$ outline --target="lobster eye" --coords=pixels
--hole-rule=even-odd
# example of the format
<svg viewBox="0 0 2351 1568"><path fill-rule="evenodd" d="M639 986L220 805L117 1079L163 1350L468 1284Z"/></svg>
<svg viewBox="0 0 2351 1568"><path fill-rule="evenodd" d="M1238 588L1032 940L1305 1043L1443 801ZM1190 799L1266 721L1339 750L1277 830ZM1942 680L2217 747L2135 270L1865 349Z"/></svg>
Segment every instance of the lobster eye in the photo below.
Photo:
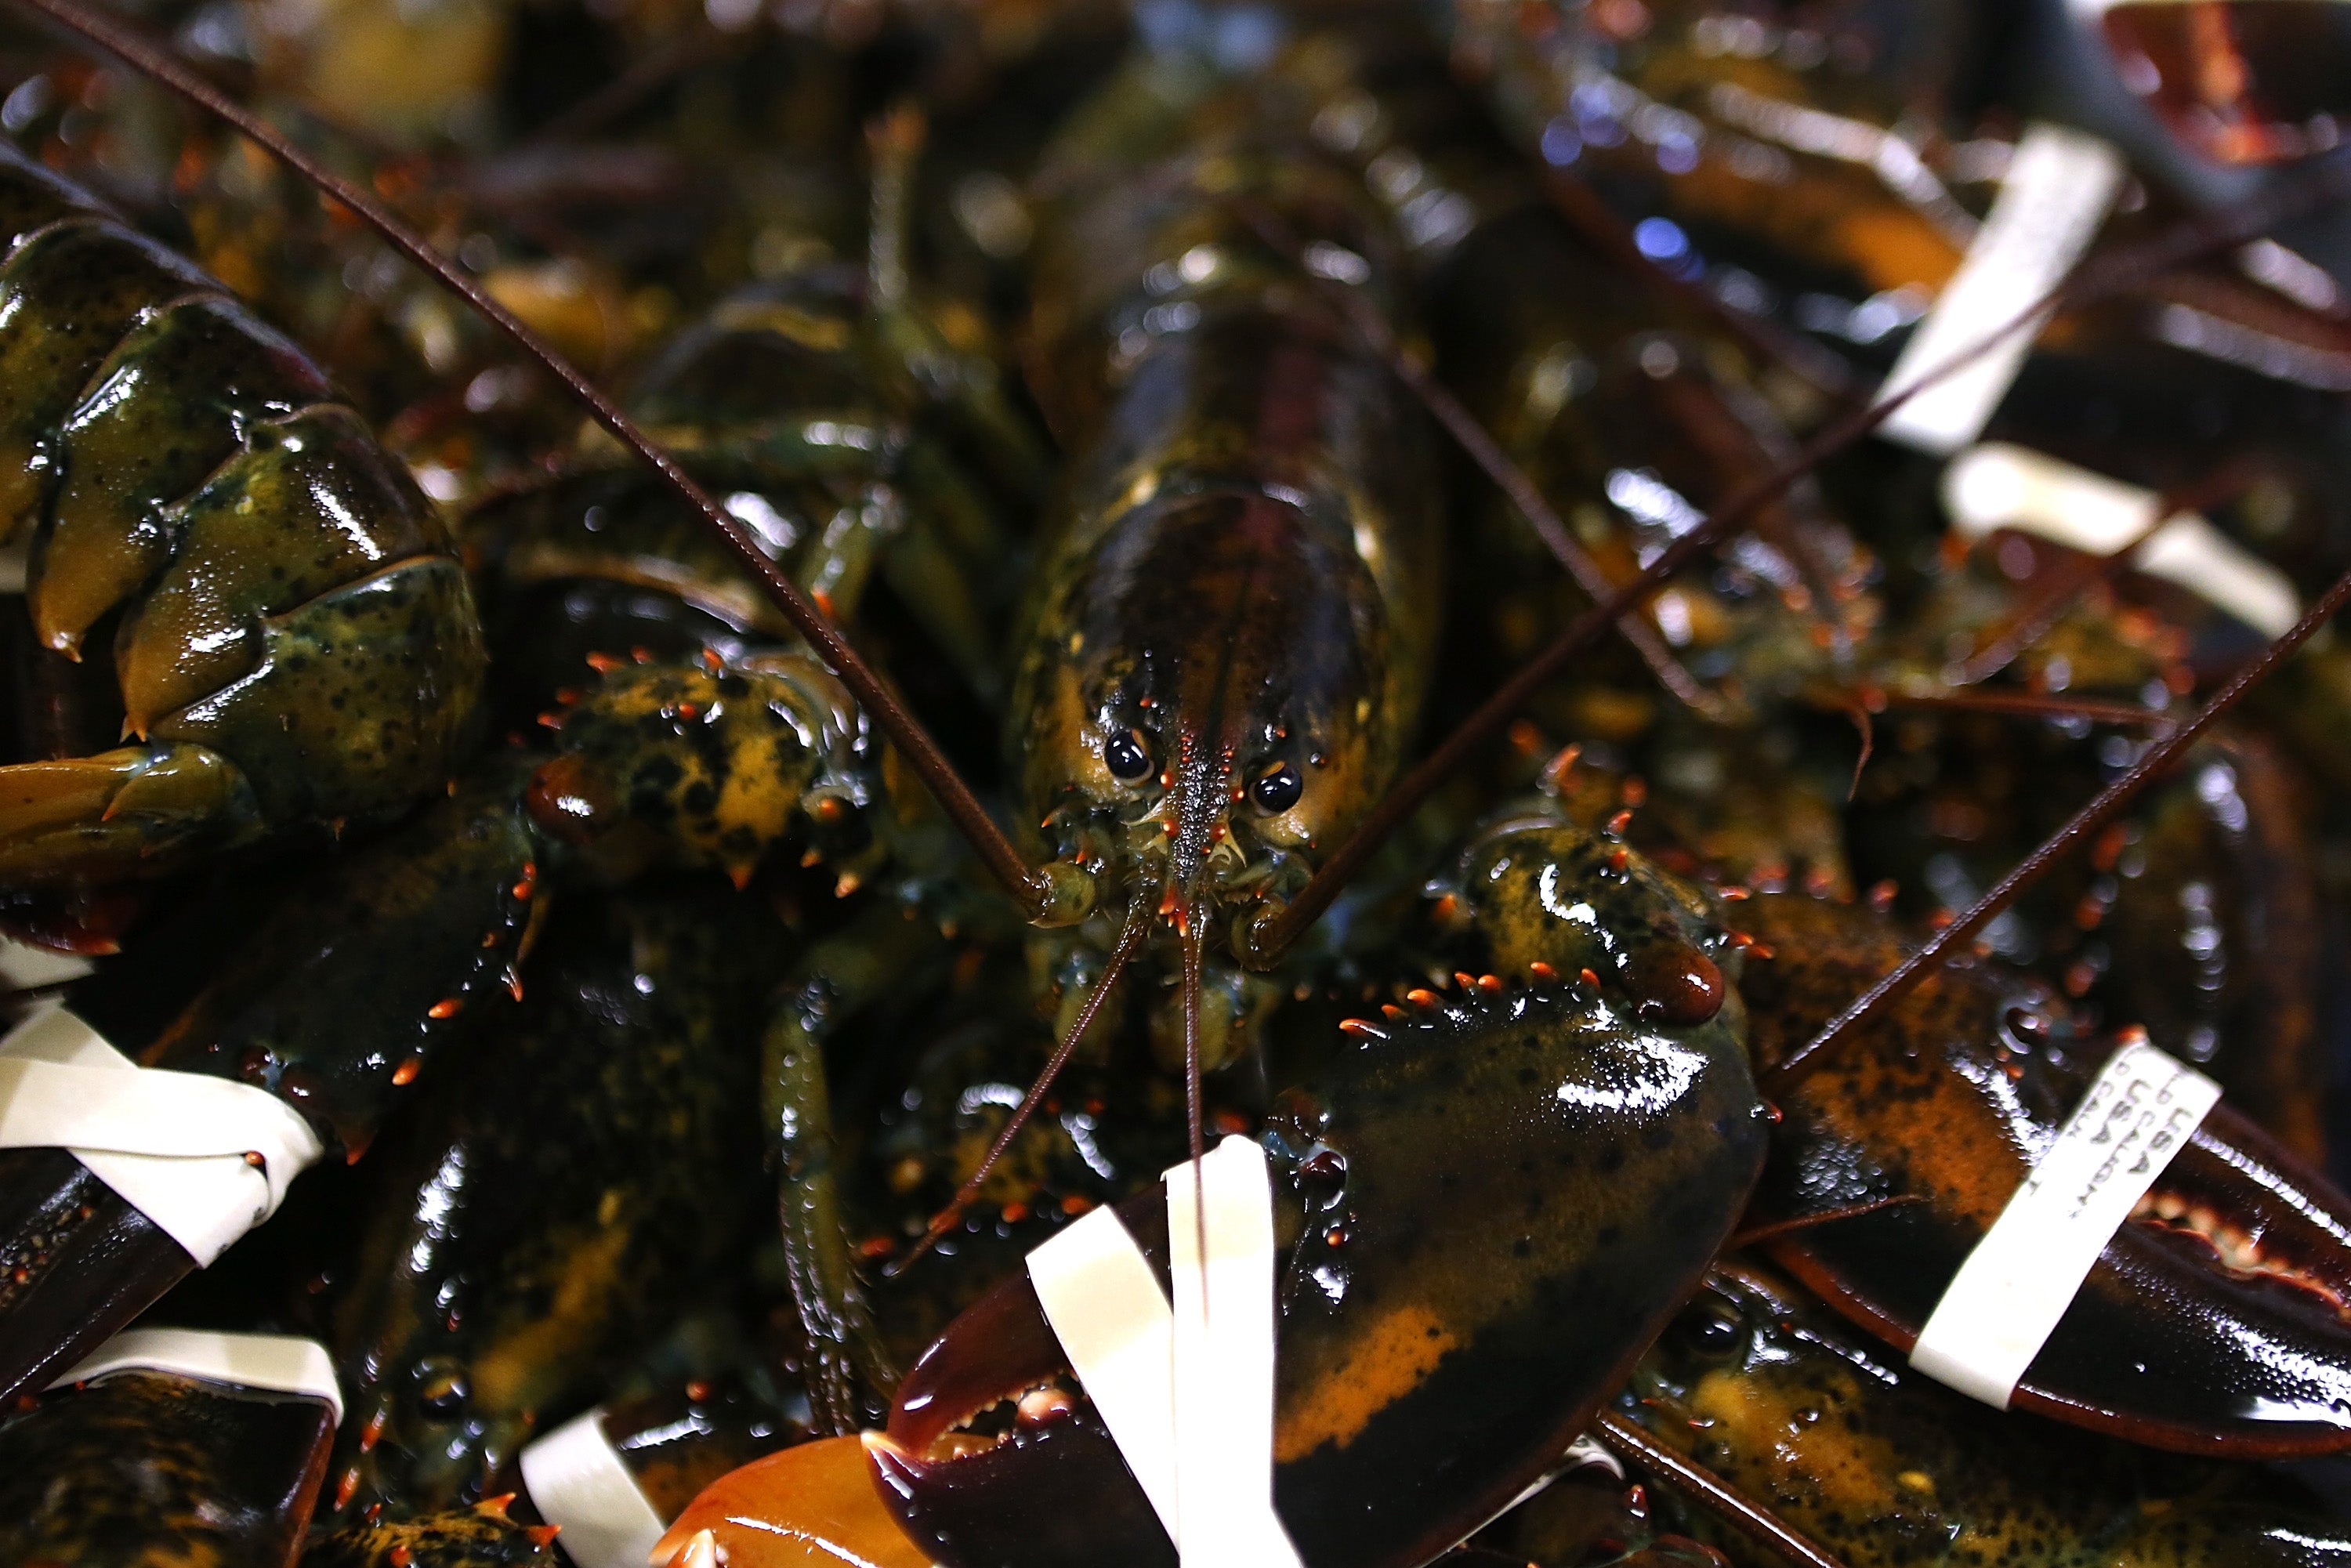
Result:
<svg viewBox="0 0 2351 1568"><path fill-rule="evenodd" d="M1129 782L1137 781L1148 776L1154 766L1149 743L1139 730L1130 728L1112 733L1103 743L1103 761L1114 777Z"/></svg>
<svg viewBox="0 0 2351 1568"><path fill-rule="evenodd" d="M1735 1307L1719 1298L1701 1298L1684 1311L1672 1325L1673 1336L1684 1351L1707 1361L1720 1361L1731 1355L1741 1341L1743 1331L1740 1318Z"/></svg>
<svg viewBox="0 0 2351 1568"><path fill-rule="evenodd" d="M1287 810L1298 802L1302 793L1302 779L1293 766L1285 761L1272 764L1250 784L1250 796L1259 810L1268 814L1276 814Z"/></svg>

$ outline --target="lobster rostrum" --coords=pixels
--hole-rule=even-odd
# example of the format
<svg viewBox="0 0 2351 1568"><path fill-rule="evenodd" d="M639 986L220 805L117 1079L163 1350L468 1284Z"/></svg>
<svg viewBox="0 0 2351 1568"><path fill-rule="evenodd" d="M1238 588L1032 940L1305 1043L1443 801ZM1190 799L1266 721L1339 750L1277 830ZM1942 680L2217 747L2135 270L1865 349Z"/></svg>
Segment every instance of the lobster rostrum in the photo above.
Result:
<svg viewBox="0 0 2351 1568"><path fill-rule="evenodd" d="M189 262L131 230L97 199L8 148L0 157L8 401L0 461L0 532L29 551L26 597L36 637L49 659L112 661L126 747L97 755L16 763L0 779L0 886L63 889L158 876L215 852L277 835L389 817L452 777L467 737L486 662L467 581L431 506L308 358Z"/></svg>

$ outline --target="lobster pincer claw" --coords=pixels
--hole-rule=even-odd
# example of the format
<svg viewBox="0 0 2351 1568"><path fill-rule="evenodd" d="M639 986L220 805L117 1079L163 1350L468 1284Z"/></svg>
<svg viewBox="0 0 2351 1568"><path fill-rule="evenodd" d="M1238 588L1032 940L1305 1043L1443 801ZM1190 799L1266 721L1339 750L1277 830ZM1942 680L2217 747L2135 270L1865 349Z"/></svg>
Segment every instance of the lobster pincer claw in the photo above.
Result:
<svg viewBox="0 0 2351 1568"><path fill-rule="evenodd" d="M1417 1563L1437 1555L1499 1511L1554 1461L1681 1301L1737 1218L1764 1155L1767 1117L1753 1091L1732 1009L1674 1025L1643 1025L1587 984L1474 989L1350 1031L1361 1041L1282 1100L1261 1138L1272 1166L1277 1302L1274 1503L1307 1564L1368 1568ZM1028 1564L1175 1562L1173 1548L1064 1357L1026 1275L1005 1281L949 1326L903 1382L883 1440L870 1446L879 1485L909 1534L955 1568L1016 1561ZM1120 1216L1165 1284L1167 1276L1165 1194L1156 1188L1122 1206Z"/></svg>
<svg viewBox="0 0 2351 1568"><path fill-rule="evenodd" d="M2242 1458L2351 1450L2351 1201L2224 1103L2211 1113L2110 1240L2011 1396L2011 1406L2159 1448ZM1902 1350L1912 1346L1959 1268L2018 1190L2085 1092L2098 1055L2070 1035L2064 1009L2028 978L1965 956L1947 965L1790 1090L1756 1207L1772 1257L1847 1318ZM1896 927L1866 910L1786 895L1760 895L1743 914L1774 956L1749 963L1743 982L1759 1061L1767 1063L1802 1041L1907 950Z"/></svg>

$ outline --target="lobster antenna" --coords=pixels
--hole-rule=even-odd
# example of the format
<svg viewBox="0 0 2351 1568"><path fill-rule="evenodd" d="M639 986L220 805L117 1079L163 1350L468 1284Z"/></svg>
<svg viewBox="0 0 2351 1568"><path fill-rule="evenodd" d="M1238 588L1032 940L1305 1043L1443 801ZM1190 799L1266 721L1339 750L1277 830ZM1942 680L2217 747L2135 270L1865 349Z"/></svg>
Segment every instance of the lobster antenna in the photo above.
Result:
<svg viewBox="0 0 2351 1568"><path fill-rule="evenodd" d="M1866 401L1867 391L1837 355L1766 318L1737 308L1701 284L1676 274L1640 249L1630 228L1584 181L1554 169L1544 173L1541 183L1550 206L1592 247L1620 267L1647 283L1663 298L1717 324L1756 358L1787 370L1816 391L1848 407Z"/></svg>
<svg viewBox="0 0 2351 1568"><path fill-rule="evenodd" d="M1799 1568L1844 1568L1841 1562L1709 1470L1665 1448L1638 1427L1611 1411L1595 1414L1593 1434L1618 1458L1665 1481L1674 1491Z"/></svg>
<svg viewBox="0 0 2351 1568"><path fill-rule="evenodd" d="M2220 503L2250 487L2255 476L2251 465L2241 459L2225 463L2218 469L2159 497L2146 524L2110 551L2072 561L2049 575L2053 580L1991 632L1959 666L1953 680L1962 685L1981 682L2004 668L2053 626L2077 596L2128 567L2139 550L2177 517Z"/></svg>
<svg viewBox="0 0 2351 1568"><path fill-rule="evenodd" d="M1336 280L1324 280L1322 292L1343 313L1349 324L1504 496L1587 597L1598 601L1613 586L1595 560L1585 551L1526 474L1500 448L1468 409L1402 347L1386 323L1353 287ZM1635 613L1618 621L1617 629L1669 693L1702 716L1719 723L1729 718L1725 704L1678 660L1646 620ZM1269 246L1302 267L1305 256L1297 236L1277 217L1256 203L1244 203L1243 214Z"/></svg>
<svg viewBox="0 0 2351 1568"><path fill-rule="evenodd" d="M1132 904L1117 942L1102 972L1084 998L1073 1024L1039 1073L975 1170L961 1186L949 1204L933 1218L923 1237L885 1271L892 1278L914 1262L958 1222L1021 1128L1028 1123L1089 1029L1121 973L1139 947L1149 925L1146 902L1138 896Z"/></svg>
<svg viewBox="0 0 2351 1568"><path fill-rule="evenodd" d="M1923 1194L1903 1193L1761 1225L1733 1233L1718 1251L1719 1256L1826 1225L1862 1217L1893 1207L1910 1206L1928 1201Z"/></svg>
<svg viewBox="0 0 2351 1568"><path fill-rule="evenodd" d="M2099 700L2019 691L1959 688L1939 692L1910 692L1874 689L1822 695L1822 706L1850 712L1844 699L1857 701L1865 714L1882 707L1949 709L2124 726L2164 726L2171 721L2166 708L2126 702Z"/></svg>
<svg viewBox="0 0 2351 1568"><path fill-rule="evenodd" d="M173 56L134 30L70 0L19 0L26 6L124 62L255 142L327 196L356 214L391 246L455 294L567 388L601 426L655 471L730 549L768 598L894 743L992 873L1033 915L1046 908L1051 884L1030 869L916 718L737 521L580 371L485 291L369 192L332 172Z"/></svg>
<svg viewBox="0 0 2351 1568"><path fill-rule="evenodd" d="M2351 600L2351 571L2337 580L2291 630L2272 643L2185 724L2153 745L2132 768L2103 789L2032 852L1970 907L1872 986L1812 1039L1761 1075L1759 1088L1776 1098L1799 1082L1871 1018L1931 975L1959 943L1967 943L2075 845L2107 825L2145 785L2173 765L2207 729L2290 657Z"/></svg>
<svg viewBox="0 0 2351 1568"><path fill-rule="evenodd" d="M1646 570L1588 610L1510 678L1382 799L1289 904L1267 904L1236 938L1245 962L1268 967L1323 912L1380 844L1583 648L1638 606L1665 580L1693 562L1825 460L1872 433L1913 396L1938 383L2059 308L2100 298L2252 237L2351 188L2351 152L2325 158L2293 182L2221 212L2186 222L2145 242L2094 256L2032 305L1900 392L1844 415L1804 444L1792 458L1743 487L1713 514L1670 544Z"/></svg>

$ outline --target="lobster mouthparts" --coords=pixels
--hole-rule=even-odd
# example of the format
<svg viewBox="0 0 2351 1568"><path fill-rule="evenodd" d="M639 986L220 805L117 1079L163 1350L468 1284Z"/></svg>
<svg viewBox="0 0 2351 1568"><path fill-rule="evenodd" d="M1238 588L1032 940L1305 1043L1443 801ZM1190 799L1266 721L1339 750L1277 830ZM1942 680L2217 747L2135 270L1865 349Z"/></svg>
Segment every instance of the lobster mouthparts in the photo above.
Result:
<svg viewBox="0 0 2351 1568"><path fill-rule="evenodd" d="M1307 1564L1401 1568L1437 1556L1499 1511L1553 1463L1685 1297L1738 1217L1763 1162L1768 1129L1730 1010L1674 1029L1642 1024L1583 986L1431 999L1377 1030L1285 1101L1262 1138L1273 1164L1276 1242L1286 1258L1278 1291L1275 1504ZM908 1532L950 1566L1176 1563L1176 1552L1078 1382L1023 1275L1004 1282L954 1322L909 1373L872 1457L882 1490ZM1165 1285L1165 1194L1155 1189L1125 1203L1119 1213Z"/></svg>

